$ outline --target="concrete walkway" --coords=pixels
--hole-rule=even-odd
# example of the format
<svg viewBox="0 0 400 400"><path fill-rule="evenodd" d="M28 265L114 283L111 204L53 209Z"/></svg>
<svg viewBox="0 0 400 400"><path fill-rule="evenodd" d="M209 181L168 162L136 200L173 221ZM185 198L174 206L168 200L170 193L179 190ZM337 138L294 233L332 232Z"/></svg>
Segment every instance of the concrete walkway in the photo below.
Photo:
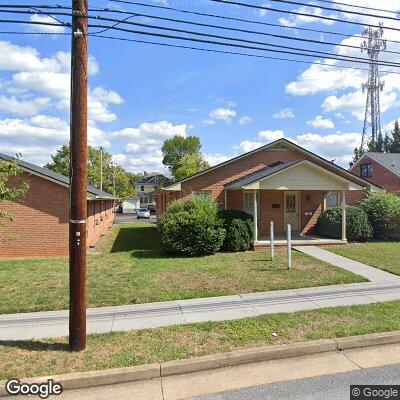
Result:
<svg viewBox="0 0 400 400"><path fill-rule="evenodd" d="M400 277L379 269L367 265L330 252L321 248L313 246L295 246L294 249L317 259L362 276L375 283L382 282L389 282L396 283L400 282Z"/></svg>
<svg viewBox="0 0 400 400"><path fill-rule="evenodd" d="M366 304L400 299L400 278L390 274L330 253L324 250L307 247L297 249L320 259L336 265L340 262L338 266L364 276L372 282L297 289L259 293L244 294L220 297L173 301L156 303L88 309L88 333L102 333L118 331L125 331L207 321L216 321L240 319L268 314L293 312L327 307ZM43 312L20 314L0 315L0 340L24 340L68 336L68 311L64 311Z"/></svg>

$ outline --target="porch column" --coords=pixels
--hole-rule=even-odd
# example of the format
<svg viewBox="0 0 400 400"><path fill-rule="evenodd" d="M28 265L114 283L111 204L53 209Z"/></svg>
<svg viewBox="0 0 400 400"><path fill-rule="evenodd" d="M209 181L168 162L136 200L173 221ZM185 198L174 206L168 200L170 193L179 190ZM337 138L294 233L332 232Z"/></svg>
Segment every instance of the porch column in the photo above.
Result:
<svg viewBox="0 0 400 400"><path fill-rule="evenodd" d="M253 191L254 203L253 209L254 217L254 241L257 241L258 237L258 219L257 200L257 190L255 190Z"/></svg>
<svg viewBox="0 0 400 400"><path fill-rule="evenodd" d="M342 240L345 241L346 239L346 199L346 192L344 189L342 192Z"/></svg>

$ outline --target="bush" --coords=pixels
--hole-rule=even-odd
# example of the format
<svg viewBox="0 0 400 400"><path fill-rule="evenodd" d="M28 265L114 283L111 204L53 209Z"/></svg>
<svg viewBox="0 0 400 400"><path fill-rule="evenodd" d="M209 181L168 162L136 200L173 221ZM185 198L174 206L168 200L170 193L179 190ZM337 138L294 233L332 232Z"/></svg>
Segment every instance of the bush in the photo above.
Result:
<svg viewBox="0 0 400 400"><path fill-rule="evenodd" d="M225 237L225 231L223 227L222 222L218 217L218 207L215 201L209 197L203 198L198 196L194 196L186 202L175 201L171 204L165 213L159 225L162 246L166 250L173 253L195 256L200 255L213 254L221 248Z"/></svg>
<svg viewBox="0 0 400 400"><path fill-rule="evenodd" d="M254 230L254 224L252 215L242 211L228 210L222 210L224 211L219 211L218 216L222 219L226 234L224 242L222 246L222 250L235 252L242 251L247 251L251 249L253 240Z"/></svg>
<svg viewBox="0 0 400 400"><path fill-rule="evenodd" d="M400 198L392 193L384 192L380 192L378 193L374 193L363 199L359 202L358 206L366 212L373 227L376 238L383 239L393 239L397 240L400 239Z"/></svg>
<svg viewBox="0 0 400 400"><path fill-rule="evenodd" d="M346 223L347 239L351 241L364 241L370 239L373 235L373 229L364 210L358 207L350 206L346 208ZM317 230L319 235L330 238L340 239L342 235L342 212L341 208L332 208L334 209L327 210L321 214L317 222Z"/></svg>

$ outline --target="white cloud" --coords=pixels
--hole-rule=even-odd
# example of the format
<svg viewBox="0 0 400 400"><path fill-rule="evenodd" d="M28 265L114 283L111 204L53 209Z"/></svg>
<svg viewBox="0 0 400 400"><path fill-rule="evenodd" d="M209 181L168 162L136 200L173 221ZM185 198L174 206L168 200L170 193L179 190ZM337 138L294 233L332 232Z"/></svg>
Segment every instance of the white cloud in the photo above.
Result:
<svg viewBox="0 0 400 400"><path fill-rule="evenodd" d="M213 154L205 154L204 157L207 162L212 166L219 164L228 160L233 157L231 157L221 154L217 153Z"/></svg>
<svg viewBox="0 0 400 400"><path fill-rule="evenodd" d="M222 121L228 124L232 123L233 120L236 116L236 111L228 108L218 108L212 111L211 111L209 115L209 119L205 120L204 122L209 124L213 124L217 121Z"/></svg>
<svg viewBox="0 0 400 400"><path fill-rule="evenodd" d="M298 77L297 81L292 82L287 85L285 91L290 94L297 96L301 96L319 93L322 92L342 90L349 88L359 88L366 79L367 76L365 72L352 69L341 69L333 68L323 63L317 62L308 68ZM335 61L330 60L326 60L326 63L335 63Z"/></svg>
<svg viewBox="0 0 400 400"><path fill-rule="evenodd" d="M253 122L253 119L249 116L242 116L239 120L239 124L244 125L249 124Z"/></svg>
<svg viewBox="0 0 400 400"><path fill-rule="evenodd" d="M25 116L30 116L38 114L42 110L49 107L51 104L50 98L46 97L39 97L23 100L25 99L20 100L15 96L8 97L0 94L0 110L10 114Z"/></svg>
<svg viewBox="0 0 400 400"><path fill-rule="evenodd" d="M355 147L359 147L361 143L361 133L339 133L324 136L317 134L308 133L297 137L296 139L299 145L329 160L335 159L338 163L347 163L352 158L354 149Z"/></svg>
<svg viewBox="0 0 400 400"><path fill-rule="evenodd" d="M261 131L258 133L258 137L264 141L266 143L272 142L282 138L285 136L283 131L281 130L274 130L276 131L268 130L263 130L265 131Z"/></svg>
<svg viewBox="0 0 400 400"><path fill-rule="evenodd" d="M281 120L286 119L290 119L295 117L295 115L292 108L285 108L273 114L273 118L276 119Z"/></svg>
<svg viewBox="0 0 400 400"><path fill-rule="evenodd" d="M111 133L111 137L115 137L131 139L155 139L161 141L172 137L176 135L186 137L187 124L175 125L167 121L160 121L158 122L150 123L146 122L140 124L138 128L126 128L122 130Z"/></svg>
<svg viewBox="0 0 400 400"><path fill-rule="evenodd" d="M246 153L256 149L264 145L265 144L259 141L254 141L244 140L246 141L242 141L239 145L236 145L233 147L235 152L239 154Z"/></svg>
<svg viewBox="0 0 400 400"><path fill-rule="evenodd" d="M334 20L317 18L322 16L331 18L336 19L335 14L331 13L331 14L324 13L322 9L311 4L307 6L302 6L294 10L305 15L297 15L287 18L281 17L279 20L280 24L284 26L293 26L291 27L312 23L319 23L324 24L329 26L334 24L335 22Z"/></svg>
<svg viewBox="0 0 400 400"><path fill-rule="evenodd" d="M43 32L56 34L65 32L65 27L61 26L57 26L53 25L53 26L35 24L30 27L33 31L42 33ZM57 21L55 20L50 16L34 14L30 16L30 21L35 22L57 24Z"/></svg>
<svg viewBox="0 0 400 400"><path fill-rule="evenodd" d="M315 128L326 129L333 129L335 126L333 122L329 119L324 119L323 116L320 115L313 119L314 120L307 121L307 124Z"/></svg>

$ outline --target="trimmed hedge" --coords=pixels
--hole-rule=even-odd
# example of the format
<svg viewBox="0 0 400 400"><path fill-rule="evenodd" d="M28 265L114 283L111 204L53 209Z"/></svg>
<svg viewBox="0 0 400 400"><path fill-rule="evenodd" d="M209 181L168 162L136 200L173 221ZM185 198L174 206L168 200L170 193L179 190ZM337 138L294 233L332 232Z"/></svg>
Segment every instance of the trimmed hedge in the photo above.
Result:
<svg viewBox="0 0 400 400"><path fill-rule="evenodd" d="M222 222L218 217L218 207L216 202L210 197L194 196L186 202L176 201L171 204L166 211L159 225L162 246L166 250L173 253L194 256L213 254L221 248L225 238L225 232Z"/></svg>
<svg viewBox="0 0 400 400"><path fill-rule="evenodd" d="M346 223L347 239L351 241L364 241L370 239L373 235L373 229L364 210L358 207L348 206L346 209ZM319 216L316 227L319 235L327 238L340 239L342 232L342 209L337 207L324 212Z"/></svg>
<svg viewBox="0 0 400 400"><path fill-rule="evenodd" d="M234 252L247 251L251 249L252 247L254 231L254 224L252 215L242 211L230 210L222 210L218 212L219 219L220 217L223 221L223 225L226 232L225 239L222 246L222 250Z"/></svg>
<svg viewBox="0 0 400 400"><path fill-rule="evenodd" d="M389 239L400 240L400 197L388 192L380 192L378 193L374 193L363 199L357 205L366 212L373 227L376 239Z"/></svg>

